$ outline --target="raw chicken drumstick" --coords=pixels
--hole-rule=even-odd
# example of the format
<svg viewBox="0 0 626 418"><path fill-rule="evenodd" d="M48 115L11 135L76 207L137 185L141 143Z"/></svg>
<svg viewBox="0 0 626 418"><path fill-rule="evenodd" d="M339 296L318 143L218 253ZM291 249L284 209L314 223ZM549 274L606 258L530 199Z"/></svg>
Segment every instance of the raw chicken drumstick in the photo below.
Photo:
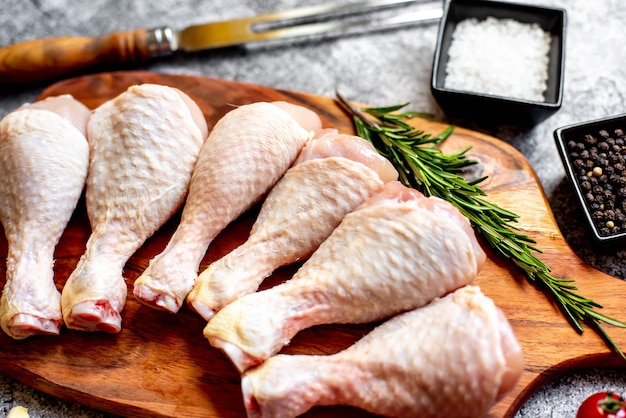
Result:
<svg viewBox="0 0 626 418"><path fill-rule="evenodd" d="M333 232L290 279L269 289L247 295L231 303L218 312L204 329L204 334L213 346L222 349L240 371L262 362L280 350L298 331L318 324L341 323L367 323L427 304L431 301L471 282L487 259L476 238L468 220L464 217L448 202L434 197L428 198L396 181L385 183L382 190L346 216Z"/></svg>
<svg viewBox="0 0 626 418"><path fill-rule="evenodd" d="M58 334L63 321L61 311L61 294L55 287L53 265L55 248L75 208L84 188L89 158L89 149L85 134L85 126L92 111L69 95L62 95L24 106L7 115L0 123L0 218L8 243L6 282L0 302L0 326L10 337L20 339L37 334Z"/></svg>
<svg viewBox="0 0 626 418"><path fill-rule="evenodd" d="M181 207L187 193L191 174L203 142L208 134L206 122L198 106L184 92L165 86L146 84L130 87L127 91L96 108L88 124L88 136L91 154L86 187L86 206L92 229L85 251L62 291L62 306L65 323L70 328L92 331L118 332L121 327L121 312L126 302L127 286L122 276L124 265L136 250Z"/></svg>
<svg viewBox="0 0 626 418"><path fill-rule="evenodd" d="M272 189L265 200L247 241L224 257L213 263L199 275L196 284L186 300L206 321L225 305L242 296L256 291L263 280L279 267L306 258L329 236L344 216L381 188L384 182L398 179L398 175L393 166L366 141L359 137L339 134L330 129L307 143L295 163Z"/></svg>
<svg viewBox="0 0 626 418"><path fill-rule="evenodd" d="M226 226L257 202L280 178L295 160L304 145L321 126L321 121L316 114L302 107L282 102L270 103L260 102L239 107L229 112L216 124L203 147L191 180L189 194L183 210L180 224L163 252L151 260L149 266L135 282L134 295L141 301L151 306L176 313L196 282L200 264L211 242Z"/></svg>
<svg viewBox="0 0 626 418"><path fill-rule="evenodd" d="M397 417L437 418L441 417L478 418L485 417L493 405L515 386L523 370L523 354L508 321L492 301L481 293L478 287L466 286L426 306L399 315L388 320L350 347L338 353L329 356L279 354L258 367L246 372L242 379L242 392L248 417L283 418L300 416L315 405L351 405L378 415Z"/></svg>

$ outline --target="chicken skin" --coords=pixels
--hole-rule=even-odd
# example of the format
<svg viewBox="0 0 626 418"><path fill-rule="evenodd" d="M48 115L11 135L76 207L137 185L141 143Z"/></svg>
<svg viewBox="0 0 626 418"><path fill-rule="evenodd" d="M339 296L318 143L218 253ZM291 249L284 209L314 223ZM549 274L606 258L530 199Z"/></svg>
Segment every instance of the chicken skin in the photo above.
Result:
<svg viewBox="0 0 626 418"><path fill-rule="evenodd" d="M321 128L321 121L316 114L302 107L282 102L258 102L233 109L218 121L202 150L191 180L189 194L183 210L180 224L163 252L151 260L149 266L134 283L134 295L145 304L174 313L178 311L196 282L200 264L211 242L225 227L262 198L294 162L303 146L313 135L313 131Z"/></svg>
<svg viewBox="0 0 626 418"><path fill-rule="evenodd" d="M426 306L396 316L383 323L353 345L338 353L326 356L312 355L277 355L245 373L241 382L245 408L249 418L287 418L299 416L315 405L348 405L360 408L381 416L432 418L446 417L479 418L486 416L493 405L515 386L523 370L523 353L510 325L500 310L476 286L466 286Z"/></svg>
<svg viewBox="0 0 626 418"><path fill-rule="evenodd" d="M199 275L196 284L186 300L207 321L222 307L240 297L256 291L263 280L277 268L308 257L333 231L344 216L381 188L385 181L397 180L398 175L392 165L374 149L372 145L359 137L339 134L334 130L320 132L319 136L308 142L295 163L272 189L265 200L247 241L224 257L213 263Z"/></svg>
<svg viewBox="0 0 626 418"><path fill-rule="evenodd" d="M204 329L204 335L214 347L221 348L240 371L262 362L279 351L300 330L319 324L340 323L365 323L383 319L392 315L424 305L431 301L471 282L484 264L486 256L478 243L468 220L446 201L434 197L428 198L396 181L385 183L380 192L370 198L354 211L345 216L340 224L301 267L290 280L269 289L247 295L231 303L218 312Z"/></svg>
<svg viewBox="0 0 626 418"><path fill-rule="evenodd" d="M69 328L90 331L120 332L121 327L121 313L126 301L127 285L123 277L123 268L132 254L182 206L187 193L192 171L209 130L198 106L184 92L165 86L144 84L131 87L125 92L98 107L89 120L87 133L90 146L90 160L86 186L86 206L92 230L84 253L62 291L62 306L64 321Z"/></svg>
<svg viewBox="0 0 626 418"><path fill-rule="evenodd" d="M26 105L8 114L0 123L0 219L8 242L7 279L0 301L0 326L12 338L21 339L38 334L58 334L63 321L61 311L61 294L54 283L54 250L74 211L84 188L89 158L89 149L85 134L85 126L92 111L69 95L62 95Z"/></svg>

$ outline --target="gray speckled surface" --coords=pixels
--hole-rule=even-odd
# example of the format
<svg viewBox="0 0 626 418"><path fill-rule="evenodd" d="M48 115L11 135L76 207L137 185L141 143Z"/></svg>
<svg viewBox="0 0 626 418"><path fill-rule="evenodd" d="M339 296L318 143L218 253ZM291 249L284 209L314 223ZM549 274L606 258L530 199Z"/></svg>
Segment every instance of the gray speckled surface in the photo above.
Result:
<svg viewBox="0 0 626 418"><path fill-rule="evenodd" d="M445 119L428 89L437 29L436 23L396 30L262 50L234 51L173 57L133 67L137 69L175 73L182 73L242 81L329 96L337 89L349 98L374 105L387 105L410 101L412 109L435 113L439 119ZM578 220L581 212L575 205L553 142L552 133L557 127L625 112L624 84L626 80L626 53L623 44L626 34L626 11L621 0L529 0L525 3L565 8L568 14L564 107L559 112L530 130L501 127L487 133L509 142L525 155L537 173L558 223L569 244L580 257L595 267L620 279L626 278L626 251L600 252L591 247L587 232ZM49 36L96 36L115 31L168 24L175 28L201 22L250 15L321 2L300 0L235 0L228 2L213 0L121 0L117 1L97 0L84 1L72 0L0 0L0 45ZM517 417L574 417L578 403L595 391L611 389L622 394L626 393L626 379L621 370L594 369L574 372L544 386L530 398L518 413ZM4 415L14 405L28 406L32 417L99 417L107 415L42 394L0 375L0 415ZM42 90L43 85L6 92L0 89L0 112L2 116L24 102L33 101Z"/></svg>

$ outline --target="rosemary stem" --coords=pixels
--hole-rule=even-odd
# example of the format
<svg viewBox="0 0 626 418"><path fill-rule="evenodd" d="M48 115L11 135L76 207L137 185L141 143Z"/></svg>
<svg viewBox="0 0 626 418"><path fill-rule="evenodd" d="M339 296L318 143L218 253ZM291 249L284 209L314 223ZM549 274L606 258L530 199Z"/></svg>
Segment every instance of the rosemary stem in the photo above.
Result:
<svg viewBox="0 0 626 418"><path fill-rule="evenodd" d="M435 196L447 200L469 219L474 229L496 253L509 261L525 275L528 281L534 284L555 302L567 320L578 333L584 333L583 322L596 331L609 348L626 360L626 356L602 327L602 323L626 329L626 323L600 313L593 308L600 309L602 305L576 293L575 280L558 278L552 275L549 267L532 253L541 251L534 246L535 241L523 234L513 224L517 222L519 215L480 198L487 194L478 186L486 177L469 182L462 177L462 169L477 163L465 157L469 147L453 154L445 154L435 146L447 139L453 131L453 125L435 137L418 130L404 120L422 113L412 112L398 113L406 104L381 108L359 108L337 92L337 102L352 118L358 135L371 143L379 153L389 159L399 173L399 180L407 186L415 188L427 196Z"/></svg>

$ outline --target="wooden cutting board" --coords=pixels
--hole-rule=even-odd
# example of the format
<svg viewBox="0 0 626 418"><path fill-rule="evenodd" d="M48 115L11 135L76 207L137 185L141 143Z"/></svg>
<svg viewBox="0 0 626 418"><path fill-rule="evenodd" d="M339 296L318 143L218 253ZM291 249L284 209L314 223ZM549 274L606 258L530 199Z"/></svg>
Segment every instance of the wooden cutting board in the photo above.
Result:
<svg viewBox="0 0 626 418"><path fill-rule="evenodd" d="M123 330L117 335L78 332L64 329L59 337L40 336L18 341L0 334L0 372L49 394L98 409L126 416L244 417L239 375L222 353L211 347L201 334L205 322L185 306L176 316L152 309L135 302L130 291L123 317ZM589 328L582 336L576 333L549 299L506 262L489 251L490 259L475 281L485 294L493 298L509 319L524 350L526 364L521 380L512 392L492 409L490 417L511 417L538 386L574 368L594 366L625 367L626 363L609 351L603 341ZM575 279L581 294L603 304L602 312L619 319L626 320L622 296L626 291L626 283L596 270L579 259L566 244L555 223L537 177L524 157L511 146L495 138L457 127L444 146L447 153L471 145L469 157L478 161L475 174L490 176L482 185L491 201L520 215L519 228L536 241L543 254L538 256L552 269L555 276ZM50 86L40 97L69 93L92 108L124 91L129 85L148 82L178 87L197 101L211 126L234 105L241 105L257 101L284 100L305 106L319 113L326 127L334 127L345 133L353 133L351 121L331 98L201 77L136 72L102 74L67 80ZM327 354L341 350L372 329L371 325L337 325L322 326L302 331L283 352ZM90 231L82 200L56 251L55 277L60 290L79 259ZM227 228L212 244L202 264L202 268L244 241L254 220L255 208ZM176 225L176 217L150 239L127 263L125 276L130 289L135 279L147 266L148 260L163 249ZM368 417L358 409L343 407L316 407L307 416ZM414 125L436 135L448 126L439 122L417 119ZM5 282L7 246L4 234L0 234L0 284ZM607 331L622 349L626 349L626 330L607 326ZM266 286L289 277L297 267L287 267L278 271Z"/></svg>

